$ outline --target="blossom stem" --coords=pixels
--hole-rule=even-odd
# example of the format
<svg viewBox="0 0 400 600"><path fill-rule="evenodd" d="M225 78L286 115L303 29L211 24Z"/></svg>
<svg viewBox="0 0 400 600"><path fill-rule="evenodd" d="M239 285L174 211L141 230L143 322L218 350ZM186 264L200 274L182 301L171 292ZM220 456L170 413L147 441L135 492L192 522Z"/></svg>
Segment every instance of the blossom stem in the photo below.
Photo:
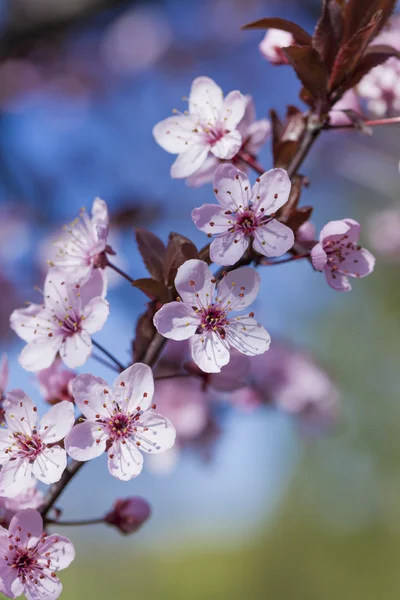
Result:
<svg viewBox="0 0 400 600"><path fill-rule="evenodd" d="M131 277L118 267L109 261L108 257L107 260L107 266L109 267L119 274L123 277L133 285L135 281Z"/></svg>
<svg viewBox="0 0 400 600"><path fill-rule="evenodd" d="M50 525L65 526L81 526L101 524L105 522L103 517L99 517L99 518L83 520L72 520L60 521L56 519L46 519L46 524Z"/></svg>
<svg viewBox="0 0 400 600"><path fill-rule="evenodd" d="M119 373L120 371L118 367L117 369L117 366L107 361L100 356L96 355L97 354L92 354L91 357L103 365Z"/></svg>
<svg viewBox="0 0 400 600"><path fill-rule="evenodd" d="M118 359L112 355L112 354L96 341L92 339L92 342L95 347L101 351L116 364L121 373L126 368L120 363Z"/></svg>
<svg viewBox="0 0 400 600"><path fill-rule="evenodd" d="M391 117L393 118L388 118L373 120L367 120L363 122L363 125L370 127L386 125L400 124L400 117ZM332 129L336 130L341 129L354 129L355 127L354 123L347 123L349 124L336 125L332 125L328 124L324 127L327 129Z"/></svg>
<svg viewBox="0 0 400 600"><path fill-rule="evenodd" d="M262 175L265 171L265 170L257 161L252 155L246 152L242 151L240 151L237 156L241 160L249 166L256 172L260 175Z"/></svg>

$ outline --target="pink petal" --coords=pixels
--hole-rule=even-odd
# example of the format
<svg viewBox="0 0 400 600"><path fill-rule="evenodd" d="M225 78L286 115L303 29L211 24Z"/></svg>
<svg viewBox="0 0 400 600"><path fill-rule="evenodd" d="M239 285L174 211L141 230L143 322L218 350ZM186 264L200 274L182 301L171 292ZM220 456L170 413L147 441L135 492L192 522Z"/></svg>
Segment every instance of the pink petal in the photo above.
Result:
<svg viewBox="0 0 400 600"><path fill-rule="evenodd" d="M262 119L251 124L246 131L242 136L244 143L244 150L250 154L257 155L271 134L271 122L267 119Z"/></svg>
<svg viewBox="0 0 400 600"><path fill-rule="evenodd" d="M51 444L62 440L71 430L74 424L74 408L72 403L68 401L63 401L53 406L41 420L39 428L42 440L47 444Z"/></svg>
<svg viewBox="0 0 400 600"><path fill-rule="evenodd" d="M58 311L63 309L60 307L71 306L79 315L81 306L80 295L80 290L68 282L67 274L61 269L55 268L51 268L46 277L44 285L44 295L46 308Z"/></svg>
<svg viewBox="0 0 400 600"><path fill-rule="evenodd" d="M291 249L295 241L293 231L287 226L274 219L273 219L263 226L256 229L254 235L253 247L256 252L268 257L280 257Z"/></svg>
<svg viewBox="0 0 400 600"><path fill-rule="evenodd" d="M63 342L60 349L60 355L63 361L68 367L73 369L82 365L85 363L91 352L92 348L92 342L88 333L84 329L66 338Z"/></svg>
<svg viewBox="0 0 400 600"><path fill-rule="evenodd" d="M114 442L109 451L108 456L108 466L110 474L123 481L127 481L139 475L143 466L143 457L136 445L132 440L128 439L124 443L120 442Z"/></svg>
<svg viewBox="0 0 400 600"><path fill-rule="evenodd" d="M140 441L140 449L145 452L154 454L166 451L174 445L176 436L176 431L170 421L161 415L153 412L154 411L146 411L140 418L137 424L138 430L134 437L136 441ZM148 428L147 432L140 428Z"/></svg>
<svg viewBox="0 0 400 600"><path fill-rule="evenodd" d="M112 390L104 379L87 374L83 374L78 376L72 383L72 391L75 402L85 417L90 420L96 420L96 415L99 414L103 417L108 417L112 411Z"/></svg>
<svg viewBox="0 0 400 600"><path fill-rule="evenodd" d="M224 209L234 210L241 206L248 206L252 196L251 188L249 180L247 176L244 172L239 170L231 164L224 163L217 168L214 178L214 191L218 201Z"/></svg>
<svg viewBox="0 0 400 600"><path fill-rule="evenodd" d="M112 393L113 399L119 406L124 413L134 413L139 406L141 410L145 410L151 405L154 393L154 382L152 370L149 366L141 363L136 363L125 370L116 378Z"/></svg>
<svg viewBox="0 0 400 600"><path fill-rule="evenodd" d="M80 286L80 292L81 306L84 307L94 298L99 298L97 297L105 298L107 291L107 278L106 271L99 268L95 268L92 272L89 278L85 283Z"/></svg>
<svg viewBox="0 0 400 600"><path fill-rule="evenodd" d="M344 292L351 291L352 287L349 281L347 276L344 275L337 271L333 273L330 268L325 268L325 275L328 283L331 287L337 291Z"/></svg>
<svg viewBox="0 0 400 600"><path fill-rule="evenodd" d="M192 358L202 371L209 373L216 373L220 372L221 368L229 362L230 355L228 343L221 339L219 335L213 332L208 332L203 335L199 334L192 337L189 342Z"/></svg>
<svg viewBox="0 0 400 600"><path fill-rule="evenodd" d="M27 342L30 342L34 340L36 336L35 332L37 329L37 317L43 309L43 305L34 304L30 304L29 307L21 309L17 309L13 311L10 317L10 326L17 334L20 338Z"/></svg>
<svg viewBox="0 0 400 600"><path fill-rule="evenodd" d="M167 338L179 341L187 339L194 335L200 323L200 319L195 314L192 308L181 302L170 302L162 307L154 316L154 325L160 334Z"/></svg>
<svg viewBox="0 0 400 600"><path fill-rule="evenodd" d="M215 288L214 277L206 262L195 259L190 259L179 267L175 280L175 286L183 302L191 307L196 306L200 304L205 305L208 303L209 299L213 297Z"/></svg>
<svg viewBox="0 0 400 600"><path fill-rule="evenodd" d="M94 298L84 307L83 314L84 319L83 324L84 330L91 334L98 332L102 329L109 315L109 305L107 301L99 297L98 298Z"/></svg>
<svg viewBox="0 0 400 600"><path fill-rule="evenodd" d="M327 263L327 255L323 248L322 243L318 243L311 249L311 260L314 267L317 271L323 271Z"/></svg>
<svg viewBox="0 0 400 600"><path fill-rule="evenodd" d="M196 141L198 136L193 131L196 127L196 120L190 116L184 115L176 115L168 118L156 124L153 129L153 135L157 143L166 151L173 154L180 154L186 151L189 145L191 145Z"/></svg>
<svg viewBox="0 0 400 600"><path fill-rule="evenodd" d="M29 461L22 458L16 458L15 460L11 460L4 464L0 473L0 495L8 498L12 498L34 486L35 480L32 474L32 465Z"/></svg>
<svg viewBox="0 0 400 600"><path fill-rule="evenodd" d="M17 389L7 393L4 403L5 414L5 418L7 425L12 432L23 432L30 435L37 422L37 409L30 397L26 395L23 391Z"/></svg>
<svg viewBox="0 0 400 600"><path fill-rule="evenodd" d="M3 566L0 573L0 592L4 594L7 598L16 598L21 596L24 592L24 587L16 572L16 569L11 567Z"/></svg>
<svg viewBox="0 0 400 600"><path fill-rule="evenodd" d="M268 171L259 177L253 187L252 192L254 202L258 213L262 208L265 215L270 215L274 213L288 201L291 188L291 182L287 172L283 169L277 168Z"/></svg>
<svg viewBox="0 0 400 600"><path fill-rule="evenodd" d="M194 223L198 229L208 234L215 235L227 231L231 226L228 222L230 218L229 215L225 215L224 212L219 205L207 204L193 210L191 215Z"/></svg>
<svg viewBox="0 0 400 600"><path fill-rule="evenodd" d="M54 446L52 448L47 447L39 454L33 464L33 474L36 479L48 485L59 481L63 473L67 466L67 455L65 450L59 446Z"/></svg>
<svg viewBox="0 0 400 600"><path fill-rule="evenodd" d="M344 219L342 220L332 221L326 224L322 229L320 233L320 242L326 241L327 239L331 239L335 240L343 237L343 235L348 235L347 242L357 243L359 238L360 234L361 227L359 223L352 219Z"/></svg>
<svg viewBox="0 0 400 600"><path fill-rule="evenodd" d="M265 353L269 348L271 339L269 334L261 324L251 317L238 317L231 320L229 324L226 328L226 339L229 344L245 355L252 356Z"/></svg>
<svg viewBox="0 0 400 600"><path fill-rule="evenodd" d="M1 394L2 396L6 389L8 384L9 372L9 367L7 355L6 353L3 353L0 363L0 396Z"/></svg>
<svg viewBox="0 0 400 600"><path fill-rule="evenodd" d="M229 308L236 311L246 308L253 303L258 294L260 285L260 275L253 267L242 267L229 272L218 284L217 296L223 306L229 304Z"/></svg>
<svg viewBox="0 0 400 600"><path fill-rule="evenodd" d="M196 172L204 164L209 152L209 146L202 141L188 147L186 151L180 154L175 161L171 168L171 178L184 178L189 176Z"/></svg>
<svg viewBox="0 0 400 600"><path fill-rule="evenodd" d="M9 429L1 428L0 431L0 465L4 464L10 460L10 454L9 450L8 450L14 441L14 438L12 434Z"/></svg>
<svg viewBox="0 0 400 600"><path fill-rule="evenodd" d="M40 545L40 556L37 562L45 567L49 558L45 555L50 552L51 564L51 569L56 572L57 572L66 568L71 564L75 557L75 550L73 545L69 539L56 533L45 538L45 542Z"/></svg>
<svg viewBox="0 0 400 600"><path fill-rule="evenodd" d="M364 277L368 275L373 271L375 264L375 257L367 250L363 248L352 250L346 257L345 260L338 265L339 271L351 277Z"/></svg>
<svg viewBox="0 0 400 600"><path fill-rule="evenodd" d="M99 424L93 421L85 421L74 426L69 434L65 439L65 447L69 456L75 460L82 461L90 460L99 456L106 450L106 443L108 436L99 426Z"/></svg>
<svg viewBox="0 0 400 600"><path fill-rule="evenodd" d="M206 159L202 166L192 175L186 180L187 185L191 187L198 187L205 184L213 181L214 174L216 169L220 163L218 159L214 156L211 153Z"/></svg>
<svg viewBox="0 0 400 600"><path fill-rule="evenodd" d="M219 234L211 243L209 251L211 260L218 265L229 266L233 265L239 261L249 246L249 239L240 232L235 233Z"/></svg>
<svg viewBox="0 0 400 600"><path fill-rule="evenodd" d="M49 367L53 362L62 343L62 338L55 334L53 337L41 336L36 338L25 346L19 356L19 362L25 370L33 372L39 371Z"/></svg>
<svg viewBox="0 0 400 600"><path fill-rule="evenodd" d="M223 391L232 391L244 386L245 377L248 375L250 368L250 362L247 357L233 349L230 356L230 360L228 364L222 368L220 373L214 374L209 377L209 384L213 389Z"/></svg>
<svg viewBox="0 0 400 600"><path fill-rule="evenodd" d="M26 510L19 511L11 520L9 528L9 534L20 538L19 545L24 546L31 540L31 544L36 542L40 539L43 532L43 520L39 512L34 509L24 509ZM26 535L29 533L31 534L30 536Z"/></svg>
<svg viewBox="0 0 400 600"><path fill-rule="evenodd" d="M224 136L215 143L214 143L210 149L213 155L220 159L227 160L232 159L239 151L242 145L242 138L240 134L237 130L233 130L228 133L225 133Z"/></svg>
<svg viewBox="0 0 400 600"><path fill-rule="evenodd" d="M214 121L216 115L222 107L223 103L223 93L221 89L211 78L202 76L195 79L192 84L189 97L189 111L190 115L201 115L203 119Z"/></svg>
<svg viewBox="0 0 400 600"><path fill-rule="evenodd" d="M246 105L246 101L243 95L238 91L232 91L228 93L223 102L221 113L221 121L222 119L227 129L231 130L236 129L239 123L242 119L245 113Z"/></svg>
<svg viewBox="0 0 400 600"><path fill-rule="evenodd" d="M243 117L237 127L238 130L241 134L244 141L247 137L248 128L254 124L256 117L256 113L254 101L250 95L244 95L245 107L245 111Z"/></svg>
<svg viewBox="0 0 400 600"><path fill-rule="evenodd" d="M28 600L56 600L62 592L63 587L59 579L50 575L49 571L44 573L44 579L39 578L37 585L28 579L24 585L24 594Z"/></svg>
<svg viewBox="0 0 400 600"><path fill-rule="evenodd" d="M106 225L110 224L109 223L109 218L107 204L105 201L98 197L96 197L93 202L92 209L91 213L92 213L93 222L99 223L100 222Z"/></svg>

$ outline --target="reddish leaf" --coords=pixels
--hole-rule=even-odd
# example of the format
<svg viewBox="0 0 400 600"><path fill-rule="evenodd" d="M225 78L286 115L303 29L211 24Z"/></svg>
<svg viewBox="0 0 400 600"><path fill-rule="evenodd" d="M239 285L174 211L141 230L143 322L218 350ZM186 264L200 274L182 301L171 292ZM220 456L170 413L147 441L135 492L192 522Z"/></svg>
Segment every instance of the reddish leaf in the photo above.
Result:
<svg viewBox="0 0 400 600"><path fill-rule="evenodd" d="M290 193L288 201L277 213L277 218L280 222L287 223L291 216L297 209L304 183L304 177L300 175L295 175L292 180L292 184Z"/></svg>
<svg viewBox="0 0 400 600"><path fill-rule="evenodd" d="M158 281L163 281L163 263L166 251L164 243L153 233L145 229L136 229L136 238L139 250L146 266L151 276Z"/></svg>
<svg viewBox="0 0 400 600"><path fill-rule="evenodd" d="M275 161L273 166L286 169L290 164L298 149L300 143L293 141L287 141L280 143L277 149L277 153Z"/></svg>
<svg viewBox="0 0 400 600"><path fill-rule="evenodd" d="M252 22L242 27L243 30L254 29L271 29L269 28L277 29L288 32L292 34L296 43L302 45L311 45L312 40L311 35L298 25L290 21L280 18L265 18Z"/></svg>
<svg viewBox="0 0 400 600"><path fill-rule="evenodd" d="M168 291L163 283L150 278L140 278L135 280L132 286L137 288L144 292L145 294L153 300L157 299L163 302L168 302Z"/></svg>
<svg viewBox="0 0 400 600"><path fill-rule="evenodd" d="M281 136L281 142L290 141L298 141L302 135L304 131L304 116L302 112L294 106L288 106L287 111L285 126Z"/></svg>
<svg viewBox="0 0 400 600"><path fill-rule="evenodd" d="M294 68L297 75L305 87L314 99L318 100L325 99L327 91L327 87L329 75L327 69L316 50L310 47L293 47L282 48L282 51Z"/></svg>
<svg viewBox="0 0 400 600"><path fill-rule="evenodd" d="M335 61L329 83L329 91L334 91L343 83L350 79L361 60L366 50L368 45L374 37L382 19L382 12L378 11L373 16L370 22L360 30L348 41L342 46Z"/></svg>
<svg viewBox="0 0 400 600"><path fill-rule="evenodd" d="M319 54L330 71L340 47L343 34L344 24L343 13L342 9L337 0L323 0L322 11L321 17L317 24L314 34L312 44L315 49Z"/></svg>
<svg viewBox="0 0 400 600"><path fill-rule="evenodd" d="M309 206L305 206L296 210L290 217L286 223L293 231L295 234L299 228L310 219L313 211L313 207Z"/></svg>
<svg viewBox="0 0 400 600"><path fill-rule="evenodd" d="M272 149L273 153L274 163L275 164L277 159L278 153L278 149L284 129L284 126L277 113L273 108L270 112L270 115L272 127Z"/></svg>
<svg viewBox="0 0 400 600"><path fill-rule="evenodd" d="M388 45L375 45L367 48L367 49L357 68L348 82L347 81L346 87L343 91L351 88L358 84L363 77L373 68L385 62L388 58L393 57L400 58L400 52L394 48Z"/></svg>
<svg viewBox="0 0 400 600"><path fill-rule="evenodd" d="M392 13L395 7L397 0L349 0L345 12L345 25L344 40L349 40L361 29L365 27L369 23L376 12L381 11L382 13L382 19L375 32L374 35L377 35Z"/></svg>
<svg viewBox="0 0 400 600"><path fill-rule="evenodd" d="M155 307L152 302L143 314L139 318L137 322L136 329L135 338L133 342L133 350L134 362L138 362L142 361L146 353L148 347L157 332L153 323L153 318L156 311Z"/></svg>
<svg viewBox="0 0 400 600"><path fill-rule="evenodd" d="M177 270L184 262L190 259L198 258L198 252L196 247L191 240L180 234L172 232L170 235L164 261L164 274L166 285L173 285Z"/></svg>

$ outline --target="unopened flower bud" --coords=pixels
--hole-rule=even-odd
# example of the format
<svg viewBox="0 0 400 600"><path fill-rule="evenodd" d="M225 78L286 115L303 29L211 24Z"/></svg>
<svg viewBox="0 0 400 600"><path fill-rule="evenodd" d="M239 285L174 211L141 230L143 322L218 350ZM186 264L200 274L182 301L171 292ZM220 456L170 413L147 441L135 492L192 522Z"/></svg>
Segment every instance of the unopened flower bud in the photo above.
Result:
<svg viewBox="0 0 400 600"><path fill-rule="evenodd" d="M115 502L112 510L104 517L104 521L111 525L114 525L121 533L126 534L135 533L151 515L151 508L147 501L140 497L137 496L124 499L119 499Z"/></svg>

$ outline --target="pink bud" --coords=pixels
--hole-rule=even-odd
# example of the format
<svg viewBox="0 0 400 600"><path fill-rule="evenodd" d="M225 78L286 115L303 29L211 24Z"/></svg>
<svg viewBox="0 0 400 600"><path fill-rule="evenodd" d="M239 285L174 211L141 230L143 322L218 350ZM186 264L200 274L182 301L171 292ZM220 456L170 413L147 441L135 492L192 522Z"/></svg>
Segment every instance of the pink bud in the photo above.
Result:
<svg viewBox="0 0 400 600"><path fill-rule="evenodd" d="M281 48L290 46L294 44L294 39L291 33L275 29L269 29L259 46L260 52L268 61L274 65L279 65L288 64L288 61Z"/></svg>
<svg viewBox="0 0 400 600"><path fill-rule="evenodd" d="M107 514L104 518L104 521L118 528L121 533L126 534L135 533L150 516L151 514L151 508L147 501L140 497L135 496L124 499L118 499L114 504L112 511Z"/></svg>

